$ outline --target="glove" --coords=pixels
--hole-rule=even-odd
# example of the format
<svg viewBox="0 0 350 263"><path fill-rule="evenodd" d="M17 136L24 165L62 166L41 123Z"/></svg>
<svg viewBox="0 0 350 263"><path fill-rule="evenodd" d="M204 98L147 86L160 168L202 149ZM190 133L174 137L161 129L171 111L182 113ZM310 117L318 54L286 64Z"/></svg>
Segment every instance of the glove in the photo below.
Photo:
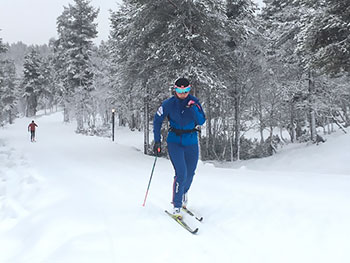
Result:
<svg viewBox="0 0 350 263"><path fill-rule="evenodd" d="M191 100L190 100L187 105L187 106L185 107L190 108L196 104L195 101Z"/></svg>
<svg viewBox="0 0 350 263"><path fill-rule="evenodd" d="M155 142L154 147L154 155L156 156L160 156L161 150L161 143L159 142Z"/></svg>

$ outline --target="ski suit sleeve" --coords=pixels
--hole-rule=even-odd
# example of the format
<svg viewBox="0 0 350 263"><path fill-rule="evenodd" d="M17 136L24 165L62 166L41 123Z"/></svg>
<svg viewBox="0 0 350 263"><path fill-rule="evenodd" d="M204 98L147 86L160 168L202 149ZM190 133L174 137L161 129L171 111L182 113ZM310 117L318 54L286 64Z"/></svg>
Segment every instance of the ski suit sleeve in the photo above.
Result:
<svg viewBox="0 0 350 263"><path fill-rule="evenodd" d="M198 101L192 108L193 116L195 120L196 125L202 125L204 124L206 119L205 114L201 105Z"/></svg>
<svg viewBox="0 0 350 263"><path fill-rule="evenodd" d="M164 118L167 117L168 114L166 104L163 102L161 106L158 109L154 117L153 125L154 139L155 142L161 142L161 128Z"/></svg>

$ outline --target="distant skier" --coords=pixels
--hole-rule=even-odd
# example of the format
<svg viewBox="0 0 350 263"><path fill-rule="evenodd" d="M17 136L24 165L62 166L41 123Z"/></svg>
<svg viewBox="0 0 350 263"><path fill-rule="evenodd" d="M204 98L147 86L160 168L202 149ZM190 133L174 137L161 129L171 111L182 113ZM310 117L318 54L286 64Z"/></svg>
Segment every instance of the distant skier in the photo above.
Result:
<svg viewBox="0 0 350 263"><path fill-rule="evenodd" d="M31 134L31 142L34 142L35 140L35 131L37 126L38 128L38 126L34 121L33 119L32 121L28 126L28 130Z"/></svg>
<svg viewBox="0 0 350 263"><path fill-rule="evenodd" d="M189 94L191 87L189 80L185 78L179 78L175 83L174 89L175 95L163 102L154 117L154 142L155 140L154 151L155 155L159 156L161 152L161 128L164 118L168 118L170 125L167 140L168 152L175 171L173 187L173 197L172 204L174 205L173 214L177 217L182 218L181 207L185 207L188 201L187 194L192 182L199 156L198 139L196 126L204 124L205 120L205 115L200 103L197 98Z"/></svg>

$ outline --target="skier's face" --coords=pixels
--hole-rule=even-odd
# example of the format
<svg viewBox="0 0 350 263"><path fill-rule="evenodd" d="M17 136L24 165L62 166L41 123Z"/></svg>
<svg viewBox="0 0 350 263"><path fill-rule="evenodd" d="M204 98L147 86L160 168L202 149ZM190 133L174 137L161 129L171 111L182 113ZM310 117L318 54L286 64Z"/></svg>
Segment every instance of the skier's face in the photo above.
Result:
<svg viewBox="0 0 350 263"><path fill-rule="evenodd" d="M191 86L190 85L186 86L186 87L182 85L181 87L175 85L175 92L178 98L183 99L185 99L188 95L191 89Z"/></svg>
<svg viewBox="0 0 350 263"><path fill-rule="evenodd" d="M175 92L177 97L180 99L184 99L188 97L187 96L189 95L189 92L183 93L181 93Z"/></svg>

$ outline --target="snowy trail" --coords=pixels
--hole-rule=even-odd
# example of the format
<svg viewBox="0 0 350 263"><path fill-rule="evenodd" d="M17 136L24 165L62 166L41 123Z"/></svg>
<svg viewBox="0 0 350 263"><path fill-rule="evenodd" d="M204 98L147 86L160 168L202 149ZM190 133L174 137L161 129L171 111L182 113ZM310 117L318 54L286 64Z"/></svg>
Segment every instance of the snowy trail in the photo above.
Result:
<svg viewBox="0 0 350 263"><path fill-rule="evenodd" d="M216 168L211 164L200 162L190 195L190 202L195 210L199 211L206 218L202 224L188 218L191 224L200 226L200 233L193 237L169 219L162 210L170 208L171 189L173 170L169 161L159 157L146 206L141 207L154 158L142 154L142 134L118 128L116 132L116 142L112 143L108 138L97 138L74 134L74 125L63 125L61 113L38 117L37 143L30 143L25 131L30 119L18 119L15 124L0 130L0 238L0 262L180 262L264 262L268 263L293 262L349 262L350 218L349 200L350 172L349 155L350 137L346 135L331 137L327 143L318 148L313 146L288 150L270 158L233 164L235 168Z"/></svg>

